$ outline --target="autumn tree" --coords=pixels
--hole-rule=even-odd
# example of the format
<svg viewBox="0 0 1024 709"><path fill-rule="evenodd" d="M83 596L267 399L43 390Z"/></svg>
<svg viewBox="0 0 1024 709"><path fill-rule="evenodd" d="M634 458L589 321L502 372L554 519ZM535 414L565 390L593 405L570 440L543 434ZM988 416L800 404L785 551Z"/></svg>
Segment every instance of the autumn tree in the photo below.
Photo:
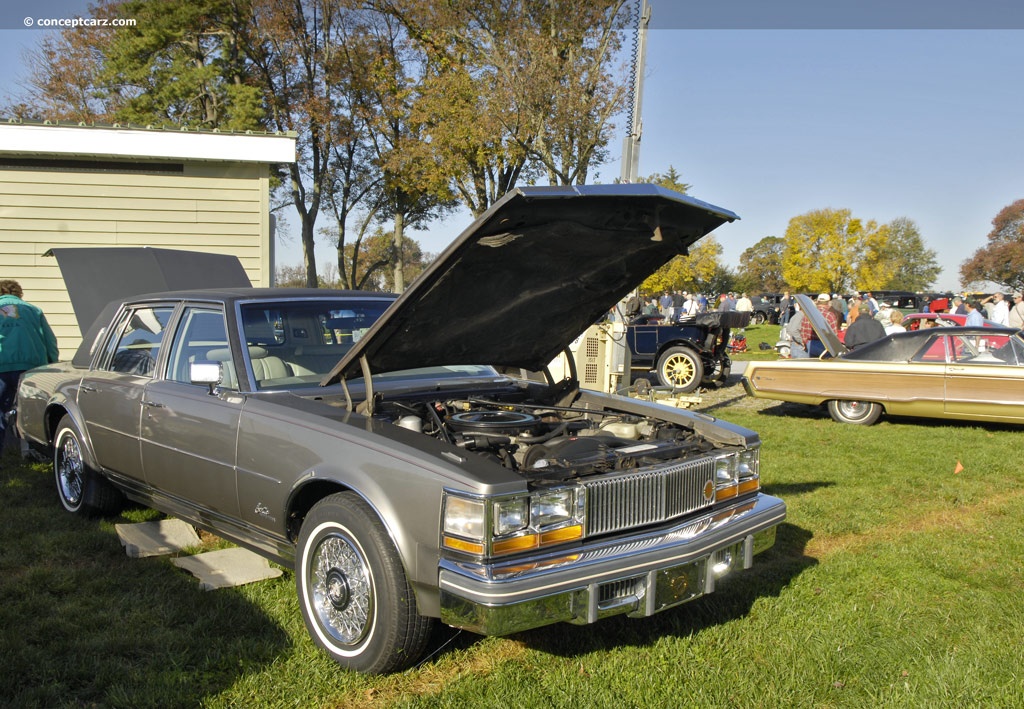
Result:
<svg viewBox="0 0 1024 709"><path fill-rule="evenodd" d="M45 35L35 49L24 53L28 76L21 84L22 94L17 97L7 97L3 109L5 114L24 120L52 120L78 123L113 122L115 106L111 105L108 94L101 86L99 75L103 62L104 48L108 46L117 30L112 27L85 28L79 27Z"/></svg>
<svg viewBox="0 0 1024 709"><path fill-rule="evenodd" d="M927 248L916 224L908 217L899 217L869 233L864 239L864 247L858 267L857 285L862 290L896 290L919 291L929 289L941 271L935 251Z"/></svg>
<svg viewBox="0 0 1024 709"><path fill-rule="evenodd" d="M727 271L720 260L723 249L713 236L705 236L690 249L689 254L676 256L642 283L639 289L646 293L659 293L664 291L681 289L706 293L715 292L727 278Z"/></svg>
<svg viewBox="0 0 1024 709"><path fill-rule="evenodd" d="M451 177L459 197L477 216L524 177L545 176L550 184L583 184L592 168L604 160L613 127L612 118L622 110L628 87L623 67L615 68L622 30L630 20L626 0L571 0L555 3L538 0L510 3L493 0L472 0L462 3L424 3L417 0L377 0L374 6L400 20L425 57L423 92L417 107L424 111L429 140L419 147L434 154L439 169Z"/></svg>
<svg viewBox="0 0 1024 709"><path fill-rule="evenodd" d="M859 262L866 230L863 221L853 217L850 209L835 209L827 208L811 211L791 219L784 235L785 252L783 270L783 277L790 287L798 291L824 291L832 293L846 293L855 286L856 267ZM868 233L873 225L868 224Z"/></svg>
<svg viewBox="0 0 1024 709"><path fill-rule="evenodd" d="M417 73L417 56L409 47L404 31L393 17L380 15L362 29L374 38L376 50L372 62L362 68L367 79L362 85L364 109L376 167L381 172L380 214L393 220L391 253L393 260L392 289L401 293L405 287L405 228L416 228L455 207L456 203L450 188L450 177L439 170L434 155L420 148L429 141L429 123L416 107L423 95L421 77Z"/></svg>
<svg viewBox="0 0 1024 709"><path fill-rule="evenodd" d="M96 18L131 17L137 21L133 27L71 28L47 35L28 56L29 74L22 103L7 109L21 117L197 128L244 130L261 128L262 105L258 88L248 83L246 60L236 44L244 4L228 0L105 0L90 8Z"/></svg>
<svg viewBox="0 0 1024 709"><path fill-rule="evenodd" d="M788 286L783 271L785 248L785 239L773 236L766 236L752 246L742 252L739 262L739 274L735 285L737 289L752 293L761 292L776 293L784 291Z"/></svg>
<svg viewBox="0 0 1024 709"><path fill-rule="evenodd" d="M391 265L395 262L393 254L395 243L392 234L378 227L375 231L357 245L351 243L346 249L347 260L360 260L363 264L360 270L360 280L352 285L355 289L396 292L395 275ZM435 255L422 252L421 246L415 239L407 238L402 241L402 247L405 251L401 260L404 269L403 280L408 282L414 279L433 261Z"/></svg>
<svg viewBox="0 0 1024 709"><path fill-rule="evenodd" d="M991 282L1010 290L1019 291L1024 290L1024 198L1005 206L992 220L993 227L987 237L987 244L978 249L971 257L963 262L960 267L960 277L962 285L979 284Z"/></svg>

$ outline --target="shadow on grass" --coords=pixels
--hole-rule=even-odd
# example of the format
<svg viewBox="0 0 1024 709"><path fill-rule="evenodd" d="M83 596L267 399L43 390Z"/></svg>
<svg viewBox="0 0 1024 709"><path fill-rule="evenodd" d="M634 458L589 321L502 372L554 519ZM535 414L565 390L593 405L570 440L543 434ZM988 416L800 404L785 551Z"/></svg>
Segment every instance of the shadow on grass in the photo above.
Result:
<svg viewBox="0 0 1024 709"><path fill-rule="evenodd" d="M126 556L112 527L122 519L83 518L65 512L58 503L50 466L6 465L0 473L0 600L0 644L6 648L0 670L4 699L11 706L194 706L230 687L242 676L273 663L289 645L287 634L261 610L232 589L209 592L200 591L194 578L176 569L165 558L131 559Z"/></svg>
<svg viewBox="0 0 1024 709"><path fill-rule="evenodd" d="M686 637L710 627L731 622L748 615L755 601L760 598L779 595L800 573L819 562L803 553L811 537L811 532L784 522L778 527L776 544L773 548L757 556L752 569L734 574L719 582L714 593L647 618L634 619L621 616L606 619L590 626L552 626L517 634L515 638L531 648L563 657L579 657L593 652L625 647L650 647L666 636Z"/></svg>
<svg viewBox="0 0 1024 709"><path fill-rule="evenodd" d="M827 410L824 406L789 402L781 402L761 409L758 414L768 416L814 420L829 419L830 417Z"/></svg>
<svg viewBox="0 0 1024 709"><path fill-rule="evenodd" d="M774 483L765 485L761 488L764 493L778 497L786 498L801 494L813 492L819 489L836 486L836 483L832 481L815 481L811 482L789 483Z"/></svg>

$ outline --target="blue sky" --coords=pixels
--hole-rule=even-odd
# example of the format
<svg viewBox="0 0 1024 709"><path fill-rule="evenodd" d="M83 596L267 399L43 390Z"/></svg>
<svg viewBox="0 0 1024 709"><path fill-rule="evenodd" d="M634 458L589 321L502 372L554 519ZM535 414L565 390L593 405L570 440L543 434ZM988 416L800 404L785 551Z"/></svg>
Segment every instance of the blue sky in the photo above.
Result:
<svg viewBox="0 0 1024 709"><path fill-rule="evenodd" d="M859 218L886 222L902 215L915 221L943 268L935 286L945 289L959 288L958 264L984 245L996 212L1024 195L1024 92L1020 78L1024 67L1024 8L999 0L979 3L968 24L985 28L1011 27L1015 29L884 29L890 27L956 27L962 2L936 0L927 4L930 14L868 12L854 20L804 12L822 5L804 0L777 0L771 7L786 11L764 16L762 0L694 4L702 12L681 13L679 3L654 0L645 76L640 175L676 168L692 187L690 194L738 213L742 220L714 232L724 249L723 260L735 269L742 251L768 235L782 236L790 218L818 208L848 208ZM32 45L43 33L23 28L23 11L7 5L0 12L0 54L7 68L0 88L18 78L22 48ZM441 251L468 222L465 214L412 235L429 251ZM38 0L30 5L32 16L68 17L86 10L87 2ZM297 263L302 259L295 239L279 248L279 263ZM617 160L591 174L595 181L610 182L620 174ZM921 3L864 1L866 8L922 7ZM755 29L678 29L682 27L751 26ZM723 19L707 8L711 6L739 13ZM334 258L331 246L319 248L320 262ZM797 27L803 23L816 29L756 29L765 26ZM622 129L612 141L612 152L618 155ZM844 26L868 27L854 30L833 29Z"/></svg>

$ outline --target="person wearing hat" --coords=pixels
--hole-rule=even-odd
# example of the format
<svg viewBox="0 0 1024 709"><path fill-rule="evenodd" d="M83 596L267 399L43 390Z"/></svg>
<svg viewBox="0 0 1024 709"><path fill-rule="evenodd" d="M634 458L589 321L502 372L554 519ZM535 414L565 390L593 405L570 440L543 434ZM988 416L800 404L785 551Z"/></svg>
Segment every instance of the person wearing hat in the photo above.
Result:
<svg viewBox="0 0 1024 709"><path fill-rule="evenodd" d="M1009 311L1008 320L1010 327L1019 329L1024 328L1024 299L1021 292L1014 292L1012 295L1013 304Z"/></svg>
<svg viewBox="0 0 1024 709"><path fill-rule="evenodd" d="M809 318L805 317L801 324L801 339L810 357L820 356L826 349L814 331ZM822 293L817 296L816 304L827 324L834 332L838 333L840 328L835 310L830 307L831 297L826 293Z"/></svg>

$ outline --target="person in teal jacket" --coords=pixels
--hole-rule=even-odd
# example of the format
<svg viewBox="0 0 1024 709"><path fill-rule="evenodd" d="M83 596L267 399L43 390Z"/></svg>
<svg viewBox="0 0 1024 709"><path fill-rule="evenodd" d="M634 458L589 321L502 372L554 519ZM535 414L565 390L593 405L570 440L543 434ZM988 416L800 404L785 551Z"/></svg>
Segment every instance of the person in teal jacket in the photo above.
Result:
<svg viewBox="0 0 1024 709"><path fill-rule="evenodd" d="M56 338L43 313L39 308L24 301L22 288L16 280L0 280L0 457L6 437L8 412L13 408L19 379L22 373L29 369L58 361L59 352Z"/></svg>

